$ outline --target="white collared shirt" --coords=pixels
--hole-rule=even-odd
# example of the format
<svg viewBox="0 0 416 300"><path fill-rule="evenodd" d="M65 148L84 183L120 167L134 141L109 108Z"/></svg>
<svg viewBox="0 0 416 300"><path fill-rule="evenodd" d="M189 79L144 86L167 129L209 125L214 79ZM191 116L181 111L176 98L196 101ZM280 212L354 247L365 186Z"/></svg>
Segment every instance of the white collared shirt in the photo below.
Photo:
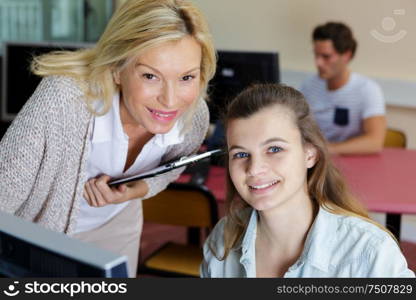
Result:
<svg viewBox="0 0 416 300"><path fill-rule="evenodd" d="M149 170L158 166L168 147L182 142L184 137L181 133L182 122L177 122L169 132L165 134L156 134L146 143L134 162L125 173L123 172L127 158L129 138L124 132L120 118L119 105L120 101L118 93L113 98L112 108L105 115L94 117L94 123L93 132L90 140L91 144L90 151L87 163L87 179L93 178L103 174L116 178L131 176ZM77 224L74 233L82 232L96 228L105 223L127 206L128 202L107 205L103 207L91 207L84 198L82 198L78 215Z"/></svg>
<svg viewBox="0 0 416 300"><path fill-rule="evenodd" d="M340 215L332 213L321 207L307 236L302 254L299 258L288 270L284 275L285 278L296 277L415 277L414 273L408 268L407 263L397 244L390 235L376 226L358 217ZM256 253L255 246L258 214L256 210L251 210L249 218L249 222L243 238L239 245L232 249L224 260L219 260L212 252L209 246L210 243L220 259L224 252L224 226L226 218L221 219L211 233L204 245L204 258L201 268L201 277L256 277Z"/></svg>

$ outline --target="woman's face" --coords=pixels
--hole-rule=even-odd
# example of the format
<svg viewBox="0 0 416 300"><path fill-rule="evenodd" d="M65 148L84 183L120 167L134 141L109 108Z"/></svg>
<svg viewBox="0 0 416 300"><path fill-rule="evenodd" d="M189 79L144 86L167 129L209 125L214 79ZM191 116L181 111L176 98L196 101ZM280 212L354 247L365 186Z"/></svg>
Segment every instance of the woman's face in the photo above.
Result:
<svg viewBox="0 0 416 300"><path fill-rule="evenodd" d="M147 131L153 134L162 134L168 132L175 123L197 98L200 92L201 46L191 37L185 37L178 41L166 42L147 50L142 53L135 62L131 63L115 75L115 81L120 87L121 93L120 114L123 125L141 126Z"/></svg>
<svg viewBox="0 0 416 300"><path fill-rule="evenodd" d="M293 121L292 112L282 106L276 105L262 110L246 119L236 119L229 122L226 135L229 154L229 170L232 181L240 196L250 205L257 210L264 211L285 207L295 206L304 201L309 201L306 178L308 169L315 164L316 156L315 148L311 146L303 146L299 130Z"/></svg>

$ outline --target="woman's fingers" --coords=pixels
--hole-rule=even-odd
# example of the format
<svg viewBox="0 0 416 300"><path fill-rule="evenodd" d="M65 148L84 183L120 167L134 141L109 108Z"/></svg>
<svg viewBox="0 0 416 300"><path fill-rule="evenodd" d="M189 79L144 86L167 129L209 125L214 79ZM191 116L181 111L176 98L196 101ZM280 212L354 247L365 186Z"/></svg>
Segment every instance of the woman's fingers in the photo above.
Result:
<svg viewBox="0 0 416 300"><path fill-rule="evenodd" d="M107 195L107 197L105 197L105 200L110 201L112 200L108 198L112 191L113 190L109 187L108 182L110 181L111 177L107 175L103 175L99 177L98 177L96 181L96 186L100 191L102 195Z"/></svg>
<svg viewBox="0 0 416 300"><path fill-rule="evenodd" d="M108 200L106 199L106 195L102 193L101 189L101 185L98 185L99 183L97 179L96 179L92 182L91 187L91 189L94 194L96 202L96 206L99 207L106 206L104 205L108 204Z"/></svg>
<svg viewBox="0 0 416 300"><path fill-rule="evenodd" d="M92 189L93 181L95 181L95 179L91 179L87 181L84 187L84 191L87 195L86 199L89 205L95 207L97 206L96 198L94 193Z"/></svg>
<svg viewBox="0 0 416 300"><path fill-rule="evenodd" d="M127 189L127 186L123 184L116 188L109 188L108 183L112 177L106 175L102 175L102 176L88 180L85 190L87 195L86 199L91 206L97 207L101 207L109 204L120 203L125 201L125 193Z"/></svg>
<svg viewBox="0 0 416 300"><path fill-rule="evenodd" d="M117 187L117 191L120 193L124 193L127 189L127 186L124 184L122 184Z"/></svg>
<svg viewBox="0 0 416 300"><path fill-rule="evenodd" d="M102 176L88 180L85 185L84 194L84 198L86 199L90 206L97 207L101 207L110 204L121 203L126 201L126 193L127 187L124 183L116 188L110 188L108 183L112 177L106 175L102 175Z"/></svg>

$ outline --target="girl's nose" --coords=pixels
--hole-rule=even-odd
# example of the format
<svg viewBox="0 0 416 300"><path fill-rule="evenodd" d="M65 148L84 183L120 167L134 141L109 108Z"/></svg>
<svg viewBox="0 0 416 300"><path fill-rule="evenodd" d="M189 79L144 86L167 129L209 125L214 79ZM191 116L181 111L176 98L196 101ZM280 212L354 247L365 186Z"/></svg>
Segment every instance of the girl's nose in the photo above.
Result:
<svg viewBox="0 0 416 300"><path fill-rule="evenodd" d="M267 165L261 157L252 155L249 160L247 172L249 176L257 176L263 173L267 170Z"/></svg>

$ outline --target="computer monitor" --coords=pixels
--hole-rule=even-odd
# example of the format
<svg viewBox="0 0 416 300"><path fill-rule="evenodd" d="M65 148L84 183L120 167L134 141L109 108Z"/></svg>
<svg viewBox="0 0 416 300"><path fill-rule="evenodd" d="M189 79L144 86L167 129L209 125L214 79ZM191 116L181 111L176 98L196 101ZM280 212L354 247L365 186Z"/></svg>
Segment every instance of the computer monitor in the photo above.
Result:
<svg viewBox="0 0 416 300"><path fill-rule="evenodd" d="M4 212L0 212L0 276L17 278L24 277L127 277L127 258L93 246L93 245L71 238L64 234L48 230L34 223L22 219Z"/></svg>
<svg viewBox="0 0 416 300"><path fill-rule="evenodd" d="M220 114L224 109L229 101L246 87L253 83L279 83L280 79L279 64L279 57L277 52L251 52L223 51L219 50L218 56L217 70L215 76L209 84L208 92L210 100L209 104L210 112L210 117L211 123L215 123L218 119Z"/></svg>
<svg viewBox="0 0 416 300"><path fill-rule="evenodd" d="M6 122L11 122L35 90L42 78L35 75L30 72L30 64L34 56L58 50L76 50L82 48L90 47L94 44L82 43L61 43L39 42L35 43L15 42L6 42L4 45L3 57L2 80L1 115L1 121Z"/></svg>

